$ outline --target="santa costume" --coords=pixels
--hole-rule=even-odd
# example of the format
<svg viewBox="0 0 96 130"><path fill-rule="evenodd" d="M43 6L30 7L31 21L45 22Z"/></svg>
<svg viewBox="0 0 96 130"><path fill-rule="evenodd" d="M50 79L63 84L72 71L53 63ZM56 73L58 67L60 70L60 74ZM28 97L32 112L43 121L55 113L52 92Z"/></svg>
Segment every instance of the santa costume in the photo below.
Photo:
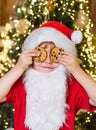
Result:
<svg viewBox="0 0 96 130"><path fill-rule="evenodd" d="M44 73L38 72L33 69L30 67L25 73L13 86L11 90L6 97L6 103L10 103L10 102L14 104L15 111L14 114L14 130L74 130L74 122L76 113L81 109L87 109L85 110L91 111L93 107L89 105L89 98L86 92L81 85L77 82L75 78L71 76L70 79L67 75L67 71L65 67L61 65L58 68L53 71L48 73ZM26 50L33 49L39 45L40 43L45 41L50 42L50 41L54 42L56 46L62 48L66 51L68 51L76 55L76 51L74 43L79 43L82 39L82 35L80 31L73 31L64 25L55 21L50 21L46 23L45 23L40 27L39 28L34 30L26 39L22 48L22 51Z"/></svg>

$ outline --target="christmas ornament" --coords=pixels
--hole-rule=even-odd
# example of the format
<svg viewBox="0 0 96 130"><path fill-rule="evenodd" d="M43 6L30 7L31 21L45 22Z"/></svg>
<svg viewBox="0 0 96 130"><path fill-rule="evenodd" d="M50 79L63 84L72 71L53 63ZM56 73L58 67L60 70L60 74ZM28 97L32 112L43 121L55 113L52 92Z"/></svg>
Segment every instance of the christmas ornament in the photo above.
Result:
<svg viewBox="0 0 96 130"><path fill-rule="evenodd" d="M80 11L78 14L78 16L75 22L76 26L80 28L85 28L88 23L88 19L89 19L88 15L83 11Z"/></svg>
<svg viewBox="0 0 96 130"><path fill-rule="evenodd" d="M48 3L46 5L47 9L50 11L54 10L56 6L56 0L48 0Z"/></svg>
<svg viewBox="0 0 96 130"><path fill-rule="evenodd" d="M16 29L18 32L22 34L26 33L27 29L30 27L31 23L26 19L21 19L17 24Z"/></svg>

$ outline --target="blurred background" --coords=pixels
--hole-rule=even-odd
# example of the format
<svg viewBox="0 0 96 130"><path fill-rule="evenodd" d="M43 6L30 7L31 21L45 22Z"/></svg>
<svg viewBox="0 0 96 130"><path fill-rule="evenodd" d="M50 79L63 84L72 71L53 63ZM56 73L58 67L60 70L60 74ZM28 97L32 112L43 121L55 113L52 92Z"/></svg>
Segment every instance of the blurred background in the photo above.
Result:
<svg viewBox="0 0 96 130"><path fill-rule="evenodd" d="M0 0L0 77L4 76L5 72L6 73L15 65L18 58L21 52L21 47L25 39L30 33L33 29L38 27L41 24L47 21L54 20L63 23L72 29L78 29L82 31L83 35L83 40L80 44L76 45L78 57L80 58L82 62L81 66L87 74L88 73L95 81L96 79L96 0ZM96 128L96 112L93 113L82 110L77 113L75 120L75 130L95 130ZM0 130L4 130L5 129L10 128L10 130L14 127L13 120L14 107L11 103L6 105L0 106Z"/></svg>

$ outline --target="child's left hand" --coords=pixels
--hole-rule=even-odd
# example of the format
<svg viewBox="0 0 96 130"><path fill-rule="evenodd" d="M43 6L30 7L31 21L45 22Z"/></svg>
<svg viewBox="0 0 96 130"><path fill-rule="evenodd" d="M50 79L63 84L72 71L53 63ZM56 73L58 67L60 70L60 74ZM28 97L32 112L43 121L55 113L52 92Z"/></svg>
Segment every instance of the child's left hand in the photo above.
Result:
<svg viewBox="0 0 96 130"><path fill-rule="evenodd" d="M64 52L66 51L62 52L62 55L59 55L58 59L59 61L59 63L63 64L72 75L74 73L77 72L78 68L80 68L79 61L77 57L73 54L69 52Z"/></svg>

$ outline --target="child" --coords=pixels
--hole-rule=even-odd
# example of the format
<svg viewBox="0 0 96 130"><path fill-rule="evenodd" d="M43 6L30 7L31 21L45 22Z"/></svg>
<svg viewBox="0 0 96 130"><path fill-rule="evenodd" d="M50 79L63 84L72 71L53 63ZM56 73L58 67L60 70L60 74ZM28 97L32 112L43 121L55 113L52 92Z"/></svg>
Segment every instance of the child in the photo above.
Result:
<svg viewBox="0 0 96 130"><path fill-rule="evenodd" d="M51 21L44 24L39 28L33 31L26 39L22 48L22 53L15 67L10 70L5 76L0 79L0 103L8 103L13 102L15 110L14 117L14 130L74 130L74 121L76 113L81 109L86 109L90 111L92 107L89 103L89 98L86 92L87 90L87 86L85 91L83 88L76 80L73 76L69 75L69 76L63 61L64 51L68 51L76 55L76 51L72 41L79 42L81 41L81 33L78 31L74 32L62 24L54 21ZM62 55L60 56L57 55ZM59 61L58 59L59 56Z"/></svg>

